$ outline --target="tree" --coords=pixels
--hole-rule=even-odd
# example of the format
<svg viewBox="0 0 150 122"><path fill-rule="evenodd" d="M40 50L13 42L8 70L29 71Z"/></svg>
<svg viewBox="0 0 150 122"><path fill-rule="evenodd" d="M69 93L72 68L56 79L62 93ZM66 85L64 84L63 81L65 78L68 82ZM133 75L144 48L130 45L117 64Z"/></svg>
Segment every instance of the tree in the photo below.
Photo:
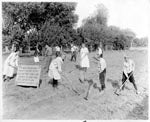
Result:
<svg viewBox="0 0 150 122"><path fill-rule="evenodd" d="M15 41L15 39L20 39L19 44L23 46L23 45L27 45L25 44L30 41L32 46L33 45L38 42L47 42L51 45L53 43L57 43L61 44L66 42L67 39L72 40L73 40L71 36L70 35L73 30L74 24L77 22L78 18L74 13L76 3L68 3L48 2L24 2L18 3L14 2L3 2L2 5L3 16L4 20L3 25L3 35L7 36L11 36L12 38L11 42ZM34 33L27 34L27 32L31 32L29 31L33 29L37 30L36 31L36 34ZM10 18L11 21L5 21L6 19L4 18ZM16 29L14 32L14 28ZM59 31L62 30L61 32ZM56 35L58 36L53 36ZM38 38L35 37L37 36Z"/></svg>
<svg viewBox="0 0 150 122"><path fill-rule="evenodd" d="M98 4L96 8L97 8L92 15L83 20L83 26L86 26L86 23L88 25L89 24L93 24L91 25L96 24L97 24L105 26L107 26L108 12L107 8L102 4Z"/></svg>
<svg viewBox="0 0 150 122"><path fill-rule="evenodd" d="M144 47L148 46L148 38L146 37L142 38L135 38L133 41L133 46L138 47Z"/></svg>
<svg viewBox="0 0 150 122"><path fill-rule="evenodd" d="M92 16L88 17L85 20L84 18L83 25L84 26L80 27L83 31L82 33L84 34L82 34L84 38L88 38L90 40L87 43L91 44L94 48L98 46L94 46L97 45L99 45L100 42L104 43L103 44L103 46L105 42L109 40L109 36L111 35L107 34L108 33L107 22L108 16L108 12L104 5L103 4L99 4L97 7L96 11L94 12Z"/></svg>
<svg viewBox="0 0 150 122"><path fill-rule="evenodd" d="M10 38L12 39L8 41L11 42L8 44L13 45L11 44L17 40L18 40L19 45L23 45L24 44L24 45L27 43L24 43L25 38L26 32L31 29L32 25L33 27L32 23L30 23L28 18L34 8L35 10L37 5L38 7L38 3L23 3L7 2L3 2L2 5L3 16L4 20L3 21L4 25L3 23L3 35L8 36L12 37ZM9 20L4 19L6 18L9 18ZM4 32L8 32L6 33L4 33Z"/></svg>
<svg viewBox="0 0 150 122"><path fill-rule="evenodd" d="M130 47L131 45L132 40L135 38L135 33L128 29L122 30L119 28L115 26L107 26L107 9L100 9L101 6L98 7L100 8L96 10L99 11L91 17L88 17L88 18L84 20L84 25L81 27L83 31L84 38L88 38L92 41L88 42L93 45L98 45L101 41L104 48L108 43L113 45L114 49L118 50L119 49L125 49ZM103 5L102 8L104 8Z"/></svg>

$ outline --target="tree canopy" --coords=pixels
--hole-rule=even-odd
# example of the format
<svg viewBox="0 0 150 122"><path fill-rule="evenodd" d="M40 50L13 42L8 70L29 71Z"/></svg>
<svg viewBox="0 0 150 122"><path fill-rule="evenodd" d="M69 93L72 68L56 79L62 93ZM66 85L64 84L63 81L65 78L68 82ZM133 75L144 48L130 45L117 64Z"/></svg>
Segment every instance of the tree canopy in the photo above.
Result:
<svg viewBox="0 0 150 122"><path fill-rule="evenodd" d="M118 50L119 49L124 49L130 47L131 43L131 42L135 37L136 35L132 31L128 29L122 30L119 28L115 26L109 26L107 25L108 17L108 10L103 6L105 5L99 4L96 10L94 14L93 12L93 15L85 19L83 22L84 23L82 27L80 27L83 32L82 32L85 37L91 39L91 42L88 42L94 45L99 44L101 41L104 47L108 43L112 43L114 49Z"/></svg>
<svg viewBox="0 0 150 122"><path fill-rule="evenodd" d="M76 22L77 22L78 18L74 13L75 8L76 4L74 3L68 3L48 2L20 2L22 3L16 2L3 2L2 4L3 18L3 36L4 38L10 36L9 41L3 40L4 44L12 44L15 40L20 41L18 42L21 46L25 46L30 40L30 45L35 45L35 42L47 42L49 45L54 44L58 44L58 45L66 43L69 39L69 41L73 41L74 40L73 36L70 35L73 34L73 27Z"/></svg>
<svg viewBox="0 0 150 122"><path fill-rule="evenodd" d="M72 43L79 45L83 42L85 42L89 45L95 46L102 42L103 46L107 45L107 43L112 44L114 49L118 50L119 49L124 49L130 47L131 43L136 37L135 33L128 29L121 29L115 26L109 26L107 25L109 14L107 8L102 4L97 5L97 8L93 14L93 15L83 20L83 25L75 30L74 28L78 20L78 16L74 12L76 8L76 3L72 2L16 2L2 2L2 15L3 19L2 26L3 45L7 45L9 46L16 42L24 49L28 47L35 47L37 43L43 45L46 43L52 46L59 45L64 47Z"/></svg>

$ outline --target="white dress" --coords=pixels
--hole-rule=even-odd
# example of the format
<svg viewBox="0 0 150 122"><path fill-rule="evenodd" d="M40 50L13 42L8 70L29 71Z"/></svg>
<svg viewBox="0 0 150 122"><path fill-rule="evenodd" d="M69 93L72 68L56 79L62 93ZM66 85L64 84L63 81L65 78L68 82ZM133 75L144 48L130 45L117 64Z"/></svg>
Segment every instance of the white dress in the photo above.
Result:
<svg viewBox="0 0 150 122"><path fill-rule="evenodd" d="M61 66L63 62L61 57L58 57L53 60L52 61L49 67L49 68L48 76L52 79L55 78L53 79L57 80L61 79L61 75L60 74L62 71Z"/></svg>
<svg viewBox="0 0 150 122"><path fill-rule="evenodd" d="M83 48L81 48L80 55L81 60L80 63L81 68L82 67L89 68L90 64L89 66L89 61L88 54L89 52L87 48L85 47Z"/></svg>
<svg viewBox="0 0 150 122"><path fill-rule="evenodd" d="M102 54L102 50L99 46L98 51L98 55L101 55Z"/></svg>
<svg viewBox="0 0 150 122"><path fill-rule="evenodd" d="M12 76L16 73L16 69L18 66L18 55L14 52L12 52L7 58L5 61L4 66L3 75L5 75L9 77L14 77Z"/></svg>

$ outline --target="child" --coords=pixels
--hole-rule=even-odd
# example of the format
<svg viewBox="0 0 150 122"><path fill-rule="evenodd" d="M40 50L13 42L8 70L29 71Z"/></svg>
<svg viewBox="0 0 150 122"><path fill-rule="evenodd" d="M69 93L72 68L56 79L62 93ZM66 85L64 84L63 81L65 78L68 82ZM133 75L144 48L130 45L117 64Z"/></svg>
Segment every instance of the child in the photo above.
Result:
<svg viewBox="0 0 150 122"><path fill-rule="evenodd" d="M52 60L52 58L53 52L51 47L47 44L45 46L46 49L45 54L44 64L45 62L44 67L45 71L47 74L49 70L49 66Z"/></svg>
<svg viewBox="0 0 150 122"><path fill-rule="evenodd" d="M35 63L39 63L38 51L36 50L35 49L34 57L34 61Z"/></svg>
<svg viewBox="0 0 150 122"><path fill-rule="evenodd" d="M82 47L80 51L80 60L81 58L80 63L81 69L80 76L80 80L79 78L80 82L86 81L85 80L85 73L87 72L87 68L89 68L90 67L88 55L89 53L87 46L86 48L84 43L83 42Z"/></svg>
<svg viewBox="0 0 150 122"><path fill-rule="evenodd" d="M101 87L102 92L105 88L106 87L105 84L106 70L106 62L104 58L102 57L102 53L99 57L100 57L98 64L99 76L99 78L101 86Z"/></svg>
<svg viewBox="0 0 150 122"><path fill-rule="evenodd" d="M14 47L11 53L7 58L5 61L4 66L3 77L4 83L6 80L9 81L11 77L12 79L13 77L16 72L16 70L18 66L19 51L19 47L16 46L15 49Z"/></svg>
<svg viewBox="0 0 150 122"><path fill-rule="evenodd" d="M128 77L129 77L129 80L133 85L135 89L137 95L139 93L137 89L137 87L135 83L135 80L133 74L135 68L135 64L133 60L129 58L130 57L125 55L124 58L124 64L123 71L122 80L122 84L125 82ZM125 84L122 88L123 91L125 86Z"/></svg>
<svg viewBox="0 0 150 122"><path fill-rule="evenodd" d="M55 89L58 85L58 80L62 79L61 78L61 74L60 73L62 72L62 68L61 67L63 63L63 58L62 60L61 53L60 52L56 52L56 58L52 60L51 65L50 63L48 75L52 80L53 78L53 86Z"/></svg>
<svg viewBox="0 0 150 122"><path fill-rule="evenodd" d="M99 54L98 67L99 79L101 86L101 88L98 87L97 83L92 80L89 80L89 86L85 97L83 98L86 100L88 100L88 96L90 92L92 86L96 89L98 89L102 95L102 92L103 94L106 87L105 84L106 70L106 63L104 58L102 58L102 53L100 56Z"/></svg>
<svg viewBox="0 0 150 122"><path fill-rule="evenodd" d="M71 44L71 61L73 61L73 58L76 63L77 51L77 47L75 45Z"/></svg>

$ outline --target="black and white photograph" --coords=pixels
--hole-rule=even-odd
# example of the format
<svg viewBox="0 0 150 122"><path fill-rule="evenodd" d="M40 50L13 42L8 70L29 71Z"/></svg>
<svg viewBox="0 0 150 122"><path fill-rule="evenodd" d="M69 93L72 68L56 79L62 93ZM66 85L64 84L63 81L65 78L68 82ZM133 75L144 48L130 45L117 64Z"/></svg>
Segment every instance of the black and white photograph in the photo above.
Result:
<svg viewBox="0 0 150 122"><path fill-rule="evenodd" d="M1 74L2 120L77 120L81 122L87 122L91 120L144 120L149 121L149 100L148 57L148 50L149 40L148 35L150 24L150 18L149 14L150 6L150 0L67 0L61 0L57 1L53 0L41 1L17 1L2 1L1 4L1 53Z"/></svg>

